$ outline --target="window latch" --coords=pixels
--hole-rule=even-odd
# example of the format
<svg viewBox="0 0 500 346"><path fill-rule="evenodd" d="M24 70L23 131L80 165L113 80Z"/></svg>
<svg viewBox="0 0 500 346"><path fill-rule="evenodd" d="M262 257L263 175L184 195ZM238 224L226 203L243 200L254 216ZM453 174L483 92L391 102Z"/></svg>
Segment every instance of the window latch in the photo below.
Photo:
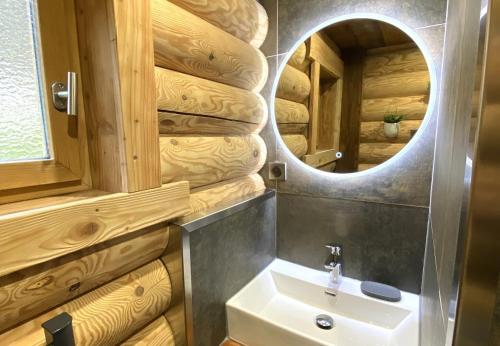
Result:
<svg viewBox="0 0 500 346"><path fill-rule="evenodd" d="M66 111L67 115L72 116L77 116L77 74L74 72L68 72L67 85L62 82L56 82L52 84L52 98L54 107L59 111L62 112Z"/></svg>

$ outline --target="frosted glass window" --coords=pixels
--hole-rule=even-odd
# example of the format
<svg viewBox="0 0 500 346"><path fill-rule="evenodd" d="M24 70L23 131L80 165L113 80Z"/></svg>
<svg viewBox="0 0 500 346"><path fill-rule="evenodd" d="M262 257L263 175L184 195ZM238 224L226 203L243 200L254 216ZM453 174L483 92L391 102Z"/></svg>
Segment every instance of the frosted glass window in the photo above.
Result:
<svg viewBox="0 0 500 346"><path fill-rule="evenodd" d="M42 159L49 158L48 146L41 87L40 54L37 42L36 3L28 0L0 0L0 162Z"/></svg>

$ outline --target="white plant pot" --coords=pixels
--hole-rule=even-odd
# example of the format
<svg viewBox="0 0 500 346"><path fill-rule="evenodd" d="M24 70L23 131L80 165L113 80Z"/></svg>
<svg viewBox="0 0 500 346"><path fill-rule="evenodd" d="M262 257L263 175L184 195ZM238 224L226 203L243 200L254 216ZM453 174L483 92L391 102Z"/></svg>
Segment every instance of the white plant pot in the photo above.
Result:
<svg viewBox="0 0 500 346"><path fill-rule="evenodd" d="M384 132L386 137L391 138L395 138L398 136L400 127L400 123L388 123L384 122Z"/></svg>

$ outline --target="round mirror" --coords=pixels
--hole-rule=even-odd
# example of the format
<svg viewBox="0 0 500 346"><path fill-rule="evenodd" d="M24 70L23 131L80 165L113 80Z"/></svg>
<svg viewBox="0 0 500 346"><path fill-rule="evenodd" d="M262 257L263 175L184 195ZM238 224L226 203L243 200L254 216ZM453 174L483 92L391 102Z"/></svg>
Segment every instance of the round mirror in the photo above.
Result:
<svg viewBox="0 0 500 346"><path fill-rule="evenodd" d="M400 29L386 22L372 19L353 19L336 23L320 30L300 43L285 65L279 78L275 98L275 120L283 141L291 152L309 166L325 171L337 173L350 173L370 169L393 157L407 145L422 124L428 107L430 91L430 75L426 60L416 43Z"/></svg>

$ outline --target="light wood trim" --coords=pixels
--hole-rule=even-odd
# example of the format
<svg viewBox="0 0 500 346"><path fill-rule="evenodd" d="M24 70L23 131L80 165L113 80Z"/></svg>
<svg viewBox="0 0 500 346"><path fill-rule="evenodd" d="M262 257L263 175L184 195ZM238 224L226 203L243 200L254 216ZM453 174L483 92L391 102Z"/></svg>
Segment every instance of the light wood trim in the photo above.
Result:
<svg viewBox="0 0 500 346"><path fill-rule="evenodd" d="M361 122L360 137L360 142L370 143L373 142L403 143L408 143L411 138L411 132L414 130L418 130L421 125L422 121L420 120L403 120L400 124L400 129L398 137L394 138L390 138L385 136L384 129L384 122Z"/></svg>
<svg viewBox="0 0 500 346"><path fill-rule="evenodd" d="M211 0L207 1L191 0L170 0L170 1L221 29L246 42L257 48L261 46L265 39L268 31L268 18L265 8L255 0Z"/></svg>
<svg viewBox="0 0 500 346"><path fill-rule="evenodd" d="M69 181L71 182L61 183L61 182L52 184L44 185L32 186L24 188L6 190L0 191L0 205L15 203L21 201L30 201L34 199L43 198L49 196L54 196L76 192L89 190L88 185L82 185L80 181Z"/></svg>
<svg viewBox="0 0 500 346"><path fill-rule="evenodd" d="M370 169L375 167L379 165L377 164L360 164L362 163L358 164L358 171L362 171Z"/></svg>
<svg viewBox="0 0 500 346"><path fill-rule="evenodd" d="M266 154L266 146L263 140L257 135L247 136L217 137L161 137L160 142L162 173L162 179L164 183L185 180L189 181L191 188L207 185L257 172L265 164Z"/></svg>
<svg viewBox="0 0 500 346"><path fill-rule="evenodd" d="M46 342L44 332L40 325L44 322L62 312L68 312L73 318L72 324L76 344L84 346L109 345L115 345L142 328L168 308L171 294L171 286L167 271L160 260L156 260L99 288L69 302L5 333L0 335L0 344L4 345L21 346L32 345L45 346Z"/></svg>
<svg viewBox="0 0 500 346"><path fill-rule="evenodd" d="M277 98L275 100L275 111L276 121L278 124L291 123L300 123L304 124L309 122L309 112L307 108L304 104Z"/></svg>
<svg viewBox="0 0 500 346"><path fill-rule="evenodd" d="M276 94L276 97L287 100L301 103L305 102L311 91L311 83L308 76L304 73L293 67L287 64L284 69L280 77Z"/></svg>
<svg viewBox="0 0 500 346"><path fill-rule="evenodd" d="M392 113L404 114L405 120L423 120L428 107L428 97L423 95L417 95L419 96L396 97L369 99L364 99L362 102L362 114L361 119L363 122L370 121L383 121L384 115Z"/></svg>
<svg viewBox="0 0 500 346"><path fill-rule="evenodd" d="M5 275L24 268L118 237L159 222L183 215L189 212L189 187L187 181L164 185L159 188L129 194L125 193L113 194L31 210L0 216L0 275Z"/></svg>
<svg viewBox="0 0 500 346"><path fill-rule="evenodd" d="M368 164L379 164L389 159L399 152L406 144L400 143L360 143L359 148L359 163Z"/></svg>
<svg viewBox="0 0 500 346"><path fill-rule="evenodd" d="M265 123L257 124L223 119L213 117L201 116L160 111L158 114L159 120L159 126L160 134L182 136L223 136L255 134L260 132Z"/></svg>
<svg viewBox="0 0 500 346"><path fill-rule="evenodd" d="M336 78L342 78L344 71L344 64L341 58L337 55L333 49L331 49L321 36L317 34L313 34L310 39L310 48L309 57L313 60L319 63L326 69Z"/></svg>
<svg viewBox="0 0 500 346"><path fill-rule="evenodd" d="M40 313L70 300L98 286L110 281L159 257L167 246L169 239L169 229L162 226L155 226L136 234L131 235L123 239L104 243L91 248L87 248L77 253L71 254L0 278L0 311L0 331L5 330L20 322L32 318Z"/></svg>
<svg viewBox="0 0 500 346"><path fill-rule="evenodd" d="M310 155L304 155L302 159L305 163L313 167L318 167L326 165L337 160L336 155L337 150L335 149L330 149L328 150L318 151L314 154Z"/></svg>
<svg viewBox="0 0 500 346"><path fill-rule="evenodd" d="M422 95L427 95L429 91L429 84L430 80L428 71L416 71L418 72L396 73L375 77L363 78L363 99L377 98L398 97Z"/></svg>
<svg viewBox="0 0 500 346"><path fill-rule="evenodd" d="M422 71L428 71L428 67L425 60L424 56L418 48L411 48L403 50L387 53L372 55L368 55L365 60L363 74L365 78L370 77L375 77L395 73L402 73Z"/></svg>
<svg viewBox="0 0 500 346"><path fill-rule="evenodd" d="M303 65L306 58L307 51L307 47L305 43L301 43L294 52L290 58L287 63L296 68L300 70L301 70Z"/></svg>
<svg viewBox="0 0 500 346"><path fill-rule="evenodd" d="M321 94L319 98L319 111L317 131L318 131L317 140L317 150L325 150L334 148L339 149L340 126L341 116L343 79L338 79L330 85L321 88L326 90L321 90Z"/></svg>
<svg viewBox="0 0 500 346"><path fill-rule="evenodd" d="M259 174L252 174L247 176L230 180L200 188L194 189L191 192L190 199L191 209L193 213L223 205L239 199L244 196L265 190L266 187L262 178Z"/></svg>
<svg viewBox="0 0 500 346"><path fill-rule="evenodd" d="M306 137L302 135L282 135L282 138L284 142L287 147L296 157L300 158L308 152L308 145Z"/></svg>
<svg viewBox="0 0 500 346"><path fill-rule="evenodd" d="M153 24L155 63L158 66L218 82L257 92L261 90L266 81L268 73L268 67L266 58L259 50L187 11L167 1L161 0L152 0L151 5Z"/></svg>
<svg viewBox="0 0 500 346"><path fill-rule="evenodd" d="M161 316L155 320L121 344L121 346L171 346L175 345L173 332L165 317Z"/></svg>
<svg viewBox="0 0 500 346"><path fill-rule="evenodd" d="M225 119L242 121L250 123L259 124L267 121L268 110L266 102L262 96L253 92L224 84L162 68L155 67L157 107L159 110L216 117Z"/></svg>
<svg viewBox="0 0 500 346"><path fill-rule="evenodd" d="M311 91L309 103L309 111L310 117L308 129L308 143L307 154L315 154L317 149L318 134L319 116L320 82L320 74L321 66L318 61L314 61L311 65Z"/></svg>

